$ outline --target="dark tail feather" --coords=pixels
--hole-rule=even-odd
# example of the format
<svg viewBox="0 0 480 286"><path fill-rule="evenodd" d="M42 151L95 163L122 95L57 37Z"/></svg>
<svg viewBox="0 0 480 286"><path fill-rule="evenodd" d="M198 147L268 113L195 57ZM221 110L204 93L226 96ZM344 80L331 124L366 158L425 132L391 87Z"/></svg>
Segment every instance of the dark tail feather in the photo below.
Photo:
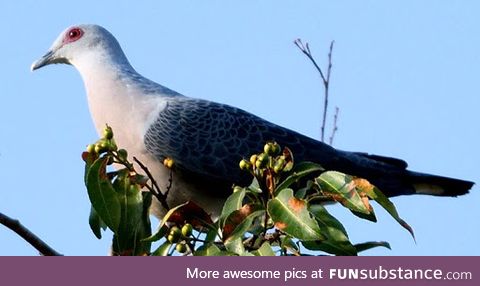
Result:
<svg viewBox="0 0 480 286"><path fill-rule="evenodd" d="M409 177L413 186L414 186L416 194L422 194L440 196L447 196L454 197L462 195L467 194L474 184L474 182L451 178L427 174L415 172L409 172Z"/></svg>

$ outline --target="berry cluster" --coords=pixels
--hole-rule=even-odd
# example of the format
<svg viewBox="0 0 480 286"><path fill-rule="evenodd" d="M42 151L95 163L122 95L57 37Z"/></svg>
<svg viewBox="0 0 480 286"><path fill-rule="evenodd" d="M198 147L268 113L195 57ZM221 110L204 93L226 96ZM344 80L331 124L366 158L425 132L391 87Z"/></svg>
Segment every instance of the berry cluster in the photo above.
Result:
<svg viewBox="0 0 480 286"><path fill-rule="evenodd" d="M103 131L103 135L96 143L87 145L86 152L91 159L95 160L103 154L108 153L109 156L108 165L110 165L113 163L119 163L125 165L126 167L132 165L127 161L128 156L128 152L124 149L118 149L117 145L113 137L114 134L110 126L106 125Z"/></svg>
<svg viewBox="0 0 480 286"><path fill-rule="evenodd" d="M254 176L261 175L265 170L269 169L273 170L275 174L279 174L283 172L287 172L291 170L293 166L293 161L290 150L286 147L282 153L281 148L279 144L275 142L268 142L264 147L264 152L257 154L252 155L249 160L244 159L240 161L239 165L240 169L252 172Z"/></svg>
<svg viewBox="0 0 480 286"><path fill-rule="evenodd" d="M177 252L182 253L186 253L189 247L188 246L188 242L192 239L193 227L190 223L187 223L183 225L181 229L177 226L172 226L166 236L168 242L173 243L171 244L176 244L175 249Z"/></svg>

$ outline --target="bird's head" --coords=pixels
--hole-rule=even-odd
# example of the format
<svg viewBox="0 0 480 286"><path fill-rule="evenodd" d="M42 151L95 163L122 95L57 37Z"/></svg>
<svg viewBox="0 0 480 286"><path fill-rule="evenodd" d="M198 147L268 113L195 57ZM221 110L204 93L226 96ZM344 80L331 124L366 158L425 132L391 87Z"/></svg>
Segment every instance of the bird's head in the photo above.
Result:
<svg viewBox="0 0 480 286"><path fill-rule="evenodd" d="M33 71L47 65L61 63L70 64L75 66L81 62L89 62L83 59L90 57L100 63L102 59L128 62L125 57L117 41L112 34L102 27L97 25L75 25L66 29L59 35L45 55L32 64L31 69Z"/></svg>

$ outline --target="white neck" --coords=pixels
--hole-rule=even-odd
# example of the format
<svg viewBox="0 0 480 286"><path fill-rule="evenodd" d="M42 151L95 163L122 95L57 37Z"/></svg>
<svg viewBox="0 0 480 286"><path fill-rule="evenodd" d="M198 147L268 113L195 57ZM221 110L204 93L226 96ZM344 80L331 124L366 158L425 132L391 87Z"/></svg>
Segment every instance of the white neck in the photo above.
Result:
<svg viewBox="0 0 480 286"><path fill-rule="evenodd" d="M97 132L101 135L106 123L113 128L118 145L122 148L126 148L132 150L139 150L139 144L143 144L143 138L147 128L166 104L162 97L154 94L146 94L137 81L132 78L132 75L139 76L122 53L113 57L109 56L104 50L102 54L98 50L85 53L78 59L71 63L77 68L81 75L85 84L90 112L92 116Z"/></svg>

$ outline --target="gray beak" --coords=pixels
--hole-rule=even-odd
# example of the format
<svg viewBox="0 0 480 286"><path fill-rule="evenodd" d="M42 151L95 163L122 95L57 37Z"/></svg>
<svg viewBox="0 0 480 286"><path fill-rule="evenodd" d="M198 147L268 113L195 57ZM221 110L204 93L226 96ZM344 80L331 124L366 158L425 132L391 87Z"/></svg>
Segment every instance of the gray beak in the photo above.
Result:
<svg viewBox="0 0 480 286"><path fill-rule="evenodd" d="M31 71L33 71L49 64L54 63L54 52L51 50L48 51L48 52L39 59L32 64L31 67Z"/></svg>

